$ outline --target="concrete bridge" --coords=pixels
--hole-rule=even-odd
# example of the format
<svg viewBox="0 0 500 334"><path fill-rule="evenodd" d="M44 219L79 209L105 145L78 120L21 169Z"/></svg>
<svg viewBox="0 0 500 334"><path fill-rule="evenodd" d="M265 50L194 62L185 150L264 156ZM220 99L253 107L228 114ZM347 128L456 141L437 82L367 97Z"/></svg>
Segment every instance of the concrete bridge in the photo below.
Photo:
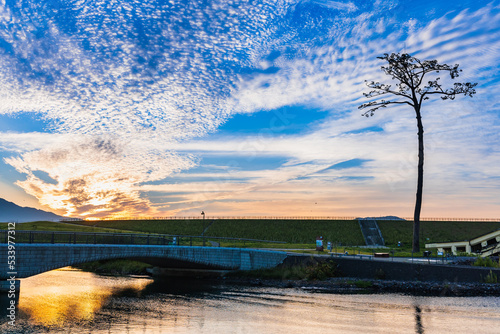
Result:
<svg viewBox="0 0 500 334"><path fill-rule="evenodd" d="M275 267L284 261L287 256L286 252L260 250L247 248L193 246L193 244L204 244L207 238L198 236L179 236L136 234L108 233L21 231L0 230L0 290L19 289L19 279L28 277L59 268L100 260L119 259L127 259L138 260L159 267L172 269L221 270L249 270ZM219 238L210 237L220 242L209 242L219 245L222 241L232 243L237 242L258 241L249 239Z"/></svg>
<svg viewBox="0 0 500 334"><path fill-rule="evenodd" d="M9 268L8 260L8 249L6 244L1 245L0 279L5 280L13 276L17 278L24 278L55 269L93 261L113 259L134 259L160 267L171 268L194 269L247 270L276 267L287 257L285 252L238 248L189 246L155 245L111 245L89 244L34 244L15 244L15 267Z"/></svg>

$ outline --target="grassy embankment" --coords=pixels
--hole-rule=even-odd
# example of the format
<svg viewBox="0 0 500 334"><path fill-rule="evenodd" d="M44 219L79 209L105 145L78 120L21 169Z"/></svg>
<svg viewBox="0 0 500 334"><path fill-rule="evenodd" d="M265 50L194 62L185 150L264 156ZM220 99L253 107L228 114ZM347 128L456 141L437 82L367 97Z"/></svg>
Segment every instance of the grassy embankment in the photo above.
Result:
<svg viewBox="0 0 500 334"><path fill-rule="evenodd" d="M291 249L300 248L313 249L316 236L323 236L325 241L329 240L344 245L358 245L363 243L363 238L357 221L309 220L255 220L251 219L237 220L226 219L213 221L210 219L204 220L189 220L138 220L87 222L77 222L81 224L91 224L99 227L124 229L129 230L163 234L200 236L204 228L211 224L205 234L206 240L218 242L223 246L232 247L287 248ZM213 237L238 238L287 242L285 244L230 240L218 240ZM201 243L200 239L194 239L193 244ZM184 242L189 242L189 239L184 239Z"/></svg>
<svg viewBox="0 0 500 334"><path fill-rule="evenodd" d="M364 241L357 221L315 220L255 220L251 219L237 220L216 220L212 223L212 219L200 220L184 220L139 220L84 222L78 223L103 228L115 228L124 230L176 235L201 235L204 226L211 224L205 234L207 240L218 241L209 237L223 237L283 241L288 244L272 244L245 242L244 247L259 247L299 249L309 249L313 250L316 236L323 236L325 243L331 241L338 252L342 251L371 253L375 250L355 248L354 245L363 245ZM426 242L440 242L466 240L492 231L500 228L500 223L490 222L470 222L422 221L421 226L421 245L423 249ZM387 246L395 251L395 255L411 255L412 229L413 222L409 221L377 221ZM241 242L221 241L221 246L243 246ZM403 243L402 247L397 246L399 241Z"/></svg>
<svg viewBox="0 0 500 334"><path fill-rule="evenodd" d="M199 236L206 227L211 224L205 234L206 241L215 241L226 247L247 247L301 249L309 249L311 253L315 253L315 237L321 235L325 241L331 241L334 245L334 251L369 254L377 250L356 247L355 245L363 245L364 241L357 221L314 220L254 220L250 219L240 220L200 220L136 220L114 221L82 221L71 224L50 222L37 222L17 224L16 230L44 231L136 233L143 233ZM500 223L486 222L432 222L422 221L421 239L423 248L425 242L439 242L465 240L487 233L500 228ZM387 245L398 257L411 255L412 221L377 221ZM116 260L118 261L100 261L78 266L82 269L95 272L118 274L144 273L147 265L130 261ZM311 268L300 267L284 269L260 271L253 274L263 277L301 278L314 276L317 271L321 272L326 268ZM283 241L287 244L217 240L212 237L220 237ZM181 244L201 245L201 239L181 238ZM0 229L7 229L7 224L0 222ZM397 246L399 240L404 244L401 248Z"/></svg>
<svg viewBox="0 0 500 334"><path fill-rule="evenodd" d="M351 253L356 252L370 253L374 250L357 248L354 246L365 244L357 221L317 220L285 220L233 219L215 220L187 219L185 220L150 220L82 221L71 224L50 222L38 222L17 224L16 230L70 231L81 232L146 233L159 234L201 236L204 227L209 226L205 234L206 241L219 242L221 246L236 247L284 248L293 249L315 249L315 236L323 236L325 244L328 240L334 244L334 251ZM492 231L500 228L500 223L490 222L439 222L422 221L421 226L421 246L424 247L425 242L440 242L466 240ZM411 254L412 229L412 221L377 221L387 246L395 251L395 255L406 255ZM218 240L213 237L239 238L278 241L283 241L287 244L268 243L232 240ZM181 244L189 244L198 245L202 243L201 238L181 238ZM0 229L5 229L8 225L0 222ZM402 247L397 246L399 241L403 243Z"/></svg>
<svg viewBox="0 0 500 334"><path fill-rule="evenodd" d="M424 249L425 243L459 241L469 240L475 237L500 229L500 222L475 222L434 221L422 221L420 230L421 248ZM402 252L411 252L413 221L377 221L379 227L381 231L387 246L393 249L398 249L397 245L399 240L403 243Z"/></svg>
<svg viewBox="0 0 500 334"><path fill-rule="evenodd" d="M46 231L55 232L59 231L66 232L85 232L120 233L130 233L130 231L112 228L95 227L76 224L71 224L55 222L43 221L34 221L36 222L18 223L16 225L16 231ZM8 223L0 223L0 229L8 229Z"/></svg>

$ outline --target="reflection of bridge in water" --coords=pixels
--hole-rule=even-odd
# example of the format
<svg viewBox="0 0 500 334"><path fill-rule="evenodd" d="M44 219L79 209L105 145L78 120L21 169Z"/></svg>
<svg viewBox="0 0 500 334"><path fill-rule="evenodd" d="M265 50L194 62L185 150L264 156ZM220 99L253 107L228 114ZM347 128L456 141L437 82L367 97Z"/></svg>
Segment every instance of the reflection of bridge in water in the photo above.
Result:
<svg viewBox="0 0 500 334"><path fill-rule="evenodd" d="M287 257L286 252L261 250L245 248L192 246L196 243L196 237L153 235L63 232L21 231L16 231L15 246L15 267L9 268L8 260L8 231L0 231L0 239L3 243L1 254L4 260L0 262L0 282L6 285L10 284L6 280L13 276L17 279L31 276L55 269L93 261L113 259L134 259L160 267L169 268L191 269L248 270L271 268L280 264ZM220 241L215 244L220 245L222 241L231 242L255 242L259 240L245 239L217 238L211 238ZM200 243L205 244L204 239Z"/></svg>

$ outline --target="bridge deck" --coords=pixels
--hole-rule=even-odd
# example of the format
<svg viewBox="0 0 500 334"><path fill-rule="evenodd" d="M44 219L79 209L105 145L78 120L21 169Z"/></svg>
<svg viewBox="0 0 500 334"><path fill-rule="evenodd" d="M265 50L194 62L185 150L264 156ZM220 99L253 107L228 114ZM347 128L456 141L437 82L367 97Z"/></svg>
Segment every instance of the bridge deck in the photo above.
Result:
<svg viewBox="0 0 500 334"><path fill-rule="evenodd" d="M76 244L15 244L15 278L22 278L32 276L46 271L87 262L110 259L138 259L156 265L177 268L188 268L238 270L249 270L274 267L280 264L288 256L285 252L238 248L189 246L147 245L114 245ZM7 261L0 261L0 279L8 279L13 271L9 267ZM5 260L8 256L8 247L2 247L0 252Z"/></svg>

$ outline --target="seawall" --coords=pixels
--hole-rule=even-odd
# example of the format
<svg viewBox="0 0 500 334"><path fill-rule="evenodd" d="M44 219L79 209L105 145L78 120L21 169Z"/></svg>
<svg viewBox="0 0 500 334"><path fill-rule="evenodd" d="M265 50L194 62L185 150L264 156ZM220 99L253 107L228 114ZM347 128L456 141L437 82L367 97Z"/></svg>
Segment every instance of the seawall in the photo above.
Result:
<svg viewBox="0 0 500 334"><path fill-rule="evenodd" d="M344 276L368 279L379 279L403 281L455 282L479 283L483 282L485 278L491 271L500 278L500 268L489 268L469 266L445 264L430 264L398 262L376 260L345 257L316 256L296 254L288 254L288 256L280 266L307 265L316 262L333 261L338 264L340 270Z"/></svg>

